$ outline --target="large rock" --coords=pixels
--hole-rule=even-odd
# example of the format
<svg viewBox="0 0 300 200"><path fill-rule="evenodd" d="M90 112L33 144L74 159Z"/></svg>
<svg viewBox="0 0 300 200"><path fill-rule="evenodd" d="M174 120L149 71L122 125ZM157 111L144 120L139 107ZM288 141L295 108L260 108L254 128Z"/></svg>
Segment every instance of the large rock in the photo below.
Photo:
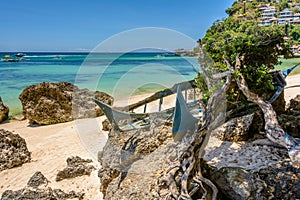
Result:
<svg viewBox="0 0 300 200"><path fill-rule="evenodd" d="M168 170L167 169L169 165L168 158L170 155L170 151L176 151L174 146L171 147L168 145L174 145L170 126L160 126L156 127L153 127L149 130L135 130L120 134L120 133L113 131L109 133L109 138L102 152L99 153L99 160L102 166L98 173L101 183L101 192L105 195L105 199L163 199L158 193L158 176L162 169Z"/></svg>
<svg viewBox="0 0 300 200"><path fill-rule="evenodd" d="M222 141L215 137L211 137L207 147L204 158L205 162L204 166L203 175L210 178L219 189L219 198L224 199L240 200L247 199L299 199L300 179L300 169L293 166L289 158L287 150L284 148L276 146L272 142L267 139L250 142L240 142L238 143L226 141Z"/></svg>
<svg viewBox="0 0 300 200"><path fill-rule="evenodd" d="M28 151L25 140L18 135L19 134L14 134L11 132L7 131L3 129L0 129L0 171L7 169L9 169L15 167L20 166L24 163L29 162L31 159L31 153Z"/></svg>
<svg viewBox="0 0 300 200"><path fill-rule="evenodd" d="M26 87L23 91L19 97L21 101L23 108L23 112L24 116L28 119L30 123L35 123L44 125L65 122L70 121L75 119L84 118L94 117L103 115L103 113L99 107L90 99L95 98L104 102L111 105L113 102L113 98L107 94L100 91L92 92L87 89L80 89L76 86L70 83L66 82L54 83L44 82L39 84Z"/></svg>
<svg viewBox="0 0 300 200"><path fill-rule="evenodd" d="M287 161L280 161L278 164L269 166L264 168L257 171L249 171L244 169L240 167L224 167L218 170L213 170L210 177L213 182L218 186L221 196L225 199L241 200L256 199L300 199L300 169L294 167Z"/></svg>
<svg viewBox="0 0 300 200"><path fill-rule="evenodd" d="M88 159L83 159L77 156L75 157L71 157L67 159L67 167L61 171L58 172L56 179L56 181L60 181L64 179L74 178L80 176L86 175L90 175L92 171L96 169L94 166L87 164L92 162L92 160Z"/></svg>
<svg viewBox="0 0 300 200"><path fill-rule="evenodd" d="M300 112L300 95L297 95L295 98L291 99L288 106L287 111L290 114L298 114L299 116Z"/></svg>
<svg viewBox="0 0 300 200"><path fill-rule="evenodd" d="M265 194L260 193L265 190L265 184L262 180L258 178L253 174L241 168L237 167L225 167L217 171L211 176L211 180L214 181L226 198L231 199L239 200L256 199L264 198Z"/></svg>
<svg viewBox="0 0 300 200"><path fill-rule="evenodd" d="M9 109L8 107L3 104L1 97L0 98L0 123L8 119Z"/></svg>
<svg viewBox="0 0 300 200"><path fill-rule="evenodd" d="M297 137L300 138L300 99L300 95L298 95L293 99L291 99L287 109L286 112L285 112L279 116L278 115L278 120L283 129L289 134L293 136L293 137Z"/></svg>
<svg viewBox="0 0 300 200"><path fill-rule="evenodd" d="M213 131L212 135L214 135L220 139L220 140L227 141L231 141L235 142L239 141L243 141L247 140L252 137L253 134L249 133L249 129L251 124L252 124L254 114L249 114L251 115L248 115L232 119L222 125Z"/></svg>
<svg viewBox="0 0 300 200"><path fill-rule="evenodd" d="M75 199L79 199L79 200L83 199L84 195L84 193L77 192L73 191L73 190L67 193L60 189L51 189L53 188L47 186L49 182L45 176L40 172L36 172L30 179L27 184L24 188L16 191L8 190L5 191L2 195L1 200L13 200L11 199L18 200L29 199L50 200Z"/></svg>

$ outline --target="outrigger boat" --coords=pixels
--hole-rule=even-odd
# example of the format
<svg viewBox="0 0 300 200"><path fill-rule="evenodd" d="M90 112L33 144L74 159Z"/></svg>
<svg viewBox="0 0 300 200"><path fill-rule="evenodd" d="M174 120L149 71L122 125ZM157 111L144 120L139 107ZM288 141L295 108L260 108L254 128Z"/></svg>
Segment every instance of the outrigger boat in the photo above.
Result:
<svg viewBox="0 0 300 200"><path fill-rule="evenodd" d="M173 135L179 134L183 134L189 132L193 132L196 128L196 126L201 117L202 110L199 103L201 100L196 98L196 84L194 80L177 84L176 84L171 88L160 91L145 99L136 103L123 108L115 109L108 105L96 99L92 100L101 108L112 125L114 130L122 131L126 131L136 129L149 128L153 122L156 118L169 119L173 119L173 124L172 131ZM274 84L276 91L272 97L268 101L271 103L275 101L283 91L286 84L285 78L290 74L292 70L296 68L299 64L282 71L276 71L272 73L274 80ZM162 111L161 108L162 108L163 98L170 95L177 93L176 102L176 106ZM147 104L160 98L159 105L159 111L151 113L146 113ZM192 89L194 93L194 97L192 102L187 103L187 91ZM141 106L144 106L144 113L133 113L133 110ZM185 91L185 96L184 98L181 91ZM130 111L125 113L124 110Z"/></svg>
<svg viewBox="0 0 300 200"><path fill-rule="evenodd" d="M112 124L114 130L122 131L126 131L136 129L146 128L150 127L153 122L158 118L164 119L164 120L168 119L172 119L174 111L174 107L164 110L162 110L163 98L175 94L180 88L180 92L183 91L185 92L185 103L190 109L199 107L199 101L196 97L196 84L194 80L193 80L177 84L172 87L158 92L147 98L143 100L128 106L121 108L116 109L96 99L92 99L102 110L111 124ZM146 113L147 104L157 100L159 100L159 107L157 112ZM194 95L193 96L193 101L187 103L188 97L188 90L192 90ZM144 113L134 113L133 110L142 106L144 106ZM125 109L128 112L124 112Z"/></svg>

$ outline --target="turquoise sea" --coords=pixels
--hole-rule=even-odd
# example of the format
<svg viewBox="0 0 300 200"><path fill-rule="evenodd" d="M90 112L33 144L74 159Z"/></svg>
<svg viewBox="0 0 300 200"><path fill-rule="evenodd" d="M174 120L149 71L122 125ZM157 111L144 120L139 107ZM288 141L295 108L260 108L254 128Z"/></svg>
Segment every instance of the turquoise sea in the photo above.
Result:
<svg viewBox="0 0 300 200"><path fill-rule="evenodd" d="M114 96L119 98L133 94L156 91L162 88L169 87L176 83L192 79L196 76L195 68L199 66L196 58L184 57L178 57L169 52L145 53L128 53L124 54L118 53L62 53L64 52L45 53L25 52L24 59L17 62L0 62L0 95L5 104L9 106L10 110L10 115L21 113L21 104L18 98L25 87L42 82L58 82L65 81L73 83L80 88L87 88L91 90L97 90L106 92ZM0 59L7 55L14 57L15 53L5 52L0 54Z"/></svg>

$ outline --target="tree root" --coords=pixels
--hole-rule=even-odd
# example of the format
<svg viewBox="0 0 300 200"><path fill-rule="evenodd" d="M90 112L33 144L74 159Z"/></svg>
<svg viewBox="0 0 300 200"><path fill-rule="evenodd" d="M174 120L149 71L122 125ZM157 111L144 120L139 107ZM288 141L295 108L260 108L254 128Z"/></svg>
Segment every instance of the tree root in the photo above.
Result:
<svg viewBox="0 0 300 200"><path fill-rule="evenodd" d="M205 62L205 55L201 47L200 49L200 54L201 66L208 89L214 85L214 86L218 87L214 93L209 99L204 109L203 124L200 129L195 132L191 141L179 155L180 166L169 171L166 176L169 181L168 188L170 192L166 199L177 199L184 200L182 199L191 200L197 193L197 198L202 193L201 199L207 199L209 193L205 185L211 190L213 200L216 200L218 191L217 187L208 179L202 176L201 167L199 163L205 152L204 150L208 142L212 130L219 125L221 121L225 119L225 107L220 106L220 102L224 101L226 91L229 87L231 81L232 67L228 72L213 76L208 75L213 73L207 72L208 66ZM175 181L179 171L184 172L180 178L180 183L176 185ZM222 78L226 76L226 81L222 86ZM217 77L217 81L213 79Z"/></svg>
<svg viewBox="0 0 300 200"><path fill-rule="evenodd" d="M265 122L265 129L267 137L269 140L283 147L287 148L290 158L295 167L300 167L300 145L299 141L290 136L283 130L279 124L277 119L277 115L272 106L270 102L266 101L260 97L256 94L250 91L247 85L245 78L241 76L236 78L236 82L239 88L248 99L248 100L253 102L259 106L263 113ZM240 70L241 64L241 60L237 55L236 60L236 64L235 66L236 70Z"/></svg>

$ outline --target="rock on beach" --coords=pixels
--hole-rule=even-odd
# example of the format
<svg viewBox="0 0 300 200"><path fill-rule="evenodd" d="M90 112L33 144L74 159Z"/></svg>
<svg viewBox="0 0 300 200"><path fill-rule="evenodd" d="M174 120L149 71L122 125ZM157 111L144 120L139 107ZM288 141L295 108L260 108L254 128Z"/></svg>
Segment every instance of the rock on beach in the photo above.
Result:
<svg viewBox="0 0 300 200"><path fill-rule="evenodd" d="M70 83L66 82L53 83L49 82L44 82L38 84L26 87L23 91L19 97L21 101L23 109L23 114L29 121L29 123L34 124L34 123L44 125L53 124L71 121L75 119L87 118L96 117L103 115L102 111L92 100L93 97L104 102L110 105L113 103L113 98L109 95L103 92L96 91L96 92L89 91L88 89L80 89L76 86Z"/></svg>

